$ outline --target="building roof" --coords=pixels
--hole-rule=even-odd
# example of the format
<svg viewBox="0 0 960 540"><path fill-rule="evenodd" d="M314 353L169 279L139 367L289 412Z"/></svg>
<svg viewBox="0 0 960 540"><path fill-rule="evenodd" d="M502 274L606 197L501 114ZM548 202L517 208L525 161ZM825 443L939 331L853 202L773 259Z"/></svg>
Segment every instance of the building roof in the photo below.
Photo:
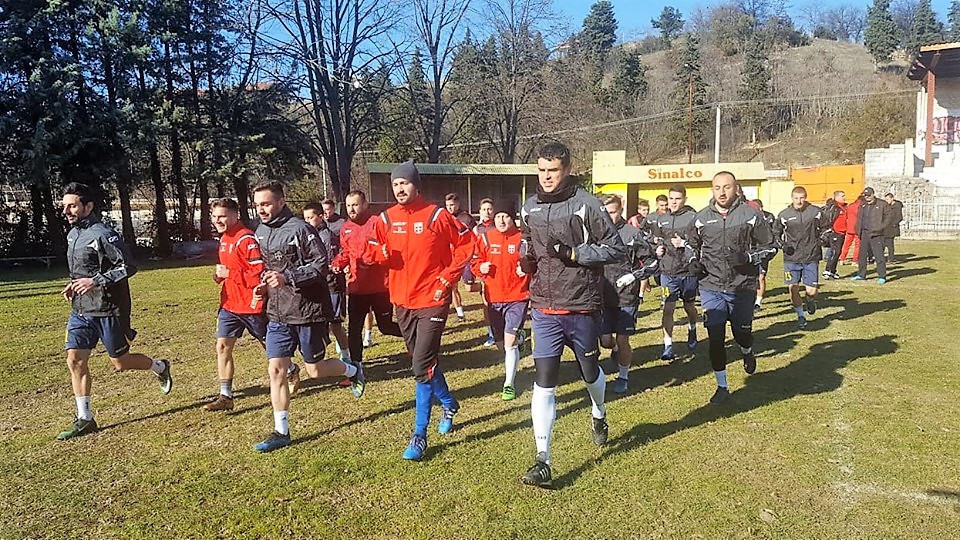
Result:
<svg viewBox="0 0 960 540"><path fill-rule="evenodd" d="M537 175L537 164L447 164L417 163L416 166L421 175L443 175L466 176L470 175L483 176L514 176ZM367 166L368 172L372 174L389 174L399 164L391 163L368 162Z"/></svg>
<svg viewBox="0 0 960 540"><path fill-rule="evenodd" d="M960 42L954 42L921 46L919 52L909 68L908 79L920 81L925 79L928 72L932 72L937 77L960 77Z"/></svg>

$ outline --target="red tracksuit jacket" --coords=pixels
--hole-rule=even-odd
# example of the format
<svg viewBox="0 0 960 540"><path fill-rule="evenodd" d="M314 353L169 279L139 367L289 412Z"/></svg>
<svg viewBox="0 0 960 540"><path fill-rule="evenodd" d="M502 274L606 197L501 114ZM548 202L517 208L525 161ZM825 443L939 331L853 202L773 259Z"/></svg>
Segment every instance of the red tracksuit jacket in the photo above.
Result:
<svg viewBox="0 0 960 540"><path fill-rule="evenodd" d="M220 240L219 262L230 270L227 279L217 280L222 283L220 303L221 307L235 314L258 314L264 311L264 302L260 301L255 307L251 307L253 296L252 290L260 281L264 266L258 242L253 232L238 222L235 226L225 231Z"/></svg>
<svg viewBox="0 0 960 540"><path fill-rule="evenodd" d="M362 295L382 293L387 291L387 269L379 264L367 253L370 238L374 233L375 224L381 219L377 216L369 216L360 223L348 219L342 226L340 232L340 246L341 250L334 260L331 266L340 269L348 266L350 271L347 281L348 293Z"/></svg>
<svg viewBox="0 0 960 540"><path fill-rule="evenodd" d="M473 254L474 236L470 230L442 207L426 203L421 197L406 205L394 205L382 213L374 226L374 233L368 244L368 252L373 259L382 264L388 269L388 285L391 303L409 309L416 309L446 305L450 302L450 290L457 282Z"/></svg>
<svg viewBox="0 0 960 540"><path fill-rule="evenodd" d="M519 277L516 271L520 258L521 231L517 229L507 233L502 233L494 227L490 227L477 238L475 254L471 264L471 269L475 275L483 279L484 291L488 301L492 303L501 303L525 301L529 298L529 276ZM489 274L481 274L480 267L483 262L491 262L491 268Z"/></svg>

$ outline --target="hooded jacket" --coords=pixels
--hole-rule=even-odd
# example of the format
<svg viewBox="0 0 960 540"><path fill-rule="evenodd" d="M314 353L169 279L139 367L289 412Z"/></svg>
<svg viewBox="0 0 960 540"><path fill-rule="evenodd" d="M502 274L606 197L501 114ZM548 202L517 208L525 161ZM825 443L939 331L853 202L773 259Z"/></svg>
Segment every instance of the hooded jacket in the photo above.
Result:
<svg viewBox="0 0 960 540"><path fill-rule="evenodd" d="M662 273L672 277L688 276L692 275L688 270L687 266L691 256L684 247L678 248L674 247L671 240L676 234L685 240L688 232L696 217L696 212L690 205L685 205L676 212L669 212L656 216L656 220L652 223L651 234L655 237L661 238L665 249L664 255L661 260L660 267Z"/></svg>
<svg viewBox="0 0 960 540"><path fill-rule="evenodd" d="M820 237L823 230L830 229L831 225L820 208L805 201L803 207L798 210L791 205L781 211L774 223L774 238L783 251L784 262L799 263L816 262L822 260L822 253Z"/></svg>
<svg viewBox="0 0 960 540"><path fill-rule="evenodd" d="M117 232L101 222L99 216L91 214L85 218L77 221L68 233L66 257L71 279L92 278L95 285L86 295L74 294L72 300L72 310L79 315L98 316L120 316L129 322L131 303L128 278L133 276L137 270L128 249Z"/></svg>
<svg viewBox="0 0 960 540"><path fill-rule="evenodd" d="M903 220L903 203L900 201L895 199L890 205L890 217L889 222L884 231L884 236L890 238L898 237L901 235L900 224Z"/></svg>
<svg viewBox="0 0 960 540"><path fill-rule="evenodd" d="M599 200L578 186L572 177L566 177L554 192L546 193L538 186L537 193L525 202L520 212L526 245L524 256L533 262L535 269L530 286L531 307L554 312L580 312L599 311L602 306L601 286L602 266L625 257L625 247L610 218ZM558 243L571 247L575 260L568 262L548 255L549 245Z"/></svg>
<svg viewBox="0 0 960 540"><path fill-rule="evenodd" d="M616 286L617 280L627 274L635 272L642 266L644 261L655 257L655 251L641 230L629 224L622 218L613 223L616 230L625 248L624 256L603 266L602 295L604 307L629 307L638 305L641 280L637 279L632 284L621 289Z"/></svg>
<svg viewBox="0 0 960 540"><path fill-rule="evenodd" d="M746 254L767 260L776 253L772 230L761 213L737 198L724 216L716 207L713 200L703 209L698 212L687 236L688 242L698 254L706 272L699 280L701 289L728 292L756 291L758 284L759 267L755 264L736 262Z"/></svg>
<svg viewBox="0 0 960 540"><path fill-rule="evenodd" d="M262 223L257 227L256 234L266 270L282 273L286 282L282 287L269 290L267 301L267 316L270 321L288 324L305 324L330 321L333 317L332 306L326 281L328 266L327 252L315 229L300 218L294 216L288 207L284 207L277 216L268 222Z"/></svg>

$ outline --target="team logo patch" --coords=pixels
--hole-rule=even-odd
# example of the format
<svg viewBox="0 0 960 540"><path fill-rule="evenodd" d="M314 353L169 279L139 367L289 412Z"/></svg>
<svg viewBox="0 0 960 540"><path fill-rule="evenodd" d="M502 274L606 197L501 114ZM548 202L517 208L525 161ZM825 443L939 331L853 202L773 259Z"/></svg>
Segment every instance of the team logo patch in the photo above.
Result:
<svg viewBox="0 0 960 540"><path fill-rule="evenodd" d="M424 226L423 222L415 222L413 226L414 233L417 234L422 234L423 232Z"/></svg>
<svg viewBox="0 0 960 540"><path fill-rule="evenodd" d="M516 251L516 246L514 245L508 245L508 253L510 254L514 254Z"/></svg>

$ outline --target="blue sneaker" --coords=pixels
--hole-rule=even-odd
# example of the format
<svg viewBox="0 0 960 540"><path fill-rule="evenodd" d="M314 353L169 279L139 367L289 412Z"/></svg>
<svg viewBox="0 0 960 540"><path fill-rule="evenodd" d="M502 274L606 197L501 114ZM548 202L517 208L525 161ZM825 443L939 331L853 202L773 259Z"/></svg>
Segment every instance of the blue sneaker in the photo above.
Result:
<svg viewBox="0 0 960 540"><path fill-rule="evenodd" d="M797 326L798 324L798 329L802 330L806 329L808 325L807 321L805 317L799 317L798 319Z"/></svg>
<svg viewBox="0 0 960 540"><path fill-rule="evenodd" d="M494 347L496 344L496 342L492 336L489 336L487 340L484 342L483 346L486 347Z"/></svg>
<svg viewBox="0 0 960 540"><path fill-rule="evenodd" d="M457 410L444 408L438 425L438 434L447 434L452 431L454 424L454 415L458 412Z"/></svg>
<svg viewBox="0 0 960 540"><path fill-rule="evenodd" d="M628 389L628 379L621 378L617 377L614 381L613 389L616 394L623 394L627 393Z"/></svg>
<svg viewBox="0 0 960 540"><path fill-rule="evenodd" d="M291 441L289 434L284 435L274 431L264 440L253 446L253 450L262 453L268 452L290 445Z"/></svg>
<svg viewBox="0 0 960 540"><path fill-rule="evenodd" d="M688 333L687 345L688 351L693 352L696 348L698 343L696 331L695 329L690 329Z"/></svg>
<svg viewBox="0 0 960 540"><path fill-rule="evenodd" d="M661 360L667 361L671 361L675 359L675 355L673 351L672 344L670 345L666 345L663 352L660 357Z"/></svg>
<svg viewBox="0 0 960 540"><path fill-rule="evenodd" d="M403 459L416 461L420 460L423 456L427 447L427 441L425 436L414 434L411 438L409 443L402 455Z"/></svg>
<svg viewBox="0 0 960 540"><path fill-rule="evenodd" d="M884 278L880 278L877 280L877 284L881 285L885 284L887 280Z"/></svg>
<svg viewBox="0 0 960 540"><path fill-rule="evenodd" d="M861 281L865 279L865 278L859 275L856 275L851 278L852 281Z"/></svg>

